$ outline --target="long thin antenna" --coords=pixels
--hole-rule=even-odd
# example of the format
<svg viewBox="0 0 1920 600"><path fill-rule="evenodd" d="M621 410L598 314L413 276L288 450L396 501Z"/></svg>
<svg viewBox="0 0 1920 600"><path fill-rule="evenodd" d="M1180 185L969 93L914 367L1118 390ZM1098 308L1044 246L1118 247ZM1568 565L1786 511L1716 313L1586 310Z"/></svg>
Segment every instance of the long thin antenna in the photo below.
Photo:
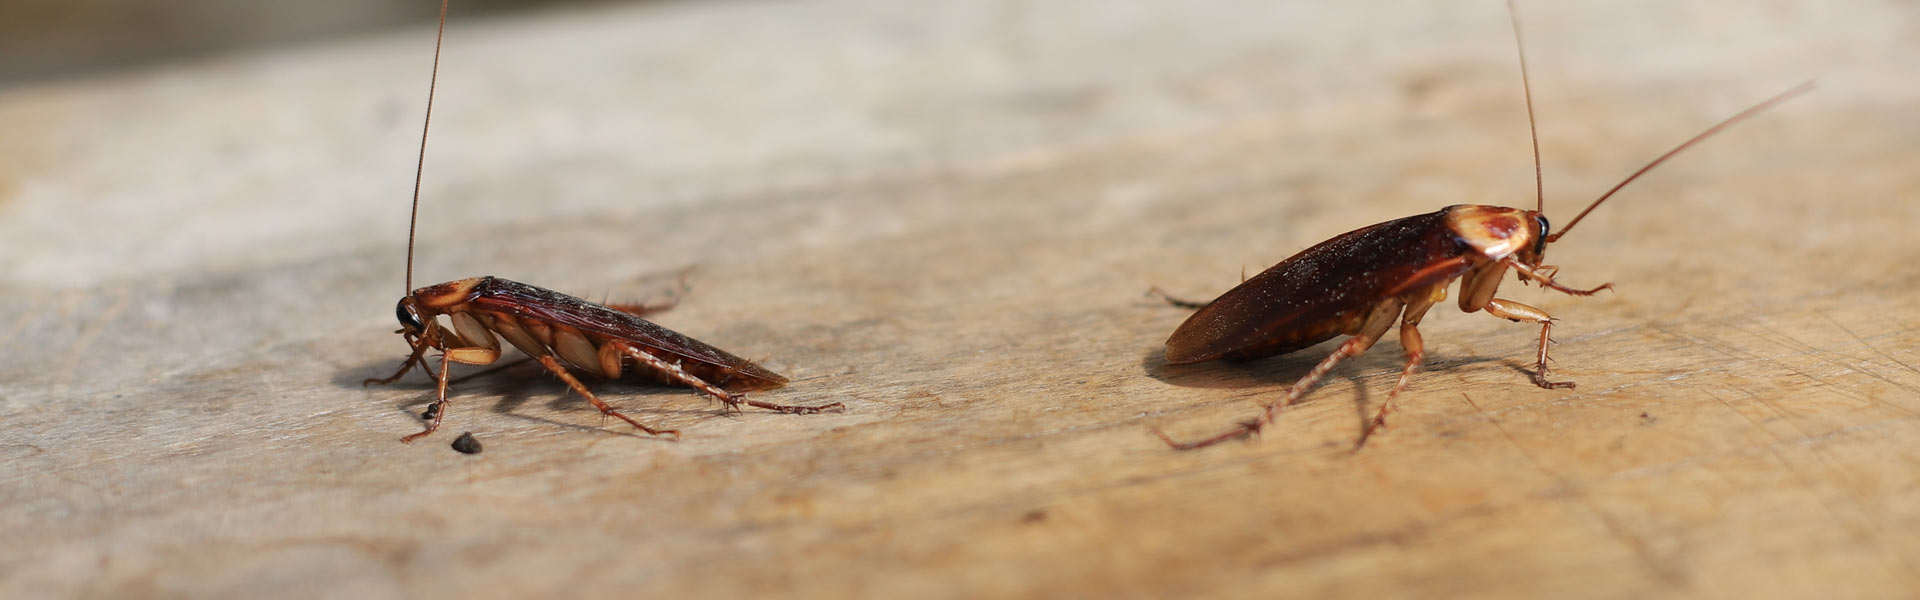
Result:
<svg viewBox="0 0 1920 600"><path fill-rule="evenodd" d="M434 94L437 84L437 73L444 33L449 0L442 0L440 11L433 65L419 152L416 168L416 178L412 196L407 253L405 283L405 294L411 294L413 289L411 284L418 210L428 130L430 126Z"/></svg>
<svg viewBox="0 0 1920 600"><path fill-rule="evenodd" d="M1523 89L1529 125L1530 137L1532 143L1533 161L1536 179L1536 212L1544 212L1544 192L1540 150L1533 104L1531 97L1530 84L1520 23L1514 0L1506 0L1516 46L1523 83Z"/></svg>
<svg viewBox="0 0 1920 600"><path fill-rule="evenodd" d="M1684 142L1637 170L1598 198L1564 227L1547 237L1547 242L1553 242L1563 236L1576 224L1615 193L1640 176L1678 153L1736 123L1814 88L1814 81L1809 80L1726 119Z"/></svg>

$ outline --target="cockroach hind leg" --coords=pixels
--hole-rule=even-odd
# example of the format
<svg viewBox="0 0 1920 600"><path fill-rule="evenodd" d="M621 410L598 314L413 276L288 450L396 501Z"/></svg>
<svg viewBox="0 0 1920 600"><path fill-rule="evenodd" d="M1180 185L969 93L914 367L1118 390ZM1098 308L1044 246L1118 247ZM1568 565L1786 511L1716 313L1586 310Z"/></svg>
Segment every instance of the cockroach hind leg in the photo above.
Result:
<svg viewBox="0 0 1920 600"><path fill-rule="evenodd" d="M1172 449L1179 451L1190 451L1215 445L1230 440L1245 439L1257 436L1264 426L1259 418L1240 421L1235 428L1209 438L1188 442L1179 442L1173 439L1158 427L1153 427L1149 430Z"/></svg>
<svg viewBox="0 0 1920 600"><path fill-rule="evenodd" d="M748 399L743 396L737 396L736 400L747 405L787 414L816 414L829 410L843 411L846 407L840 402L834 402L829 404L813 406L787 405L766 402Z"/></svg>
<svg viewBox="0 0 1920 600"><path fill-rule="evenodd" d="M1144 295L1148 297L1157 297L1171 305L1182 308L1191 309L1198 309L1204 307L1211 302L1194 301L1176 297L1170 294L1158 286L1152 286Z"/></svg>
<svg viewBox="0 0 1920 600"><path fill-rule="evenodd" d="M695 389L723 402L730 411L737 412L742 404L789 414L812 414L835 408L844 408L843 404L838 402L819 406L801 406L785 405L747 399L742 395L735 395L682 369L678 363L669 363L625 342L614 341L620 351L632 358L639 364L651 369L672 381Z"/></svg>
<svg viewBox="0 0 1920 600"><path fill-rule="evenodd" d="M1575 381L1550 381L1547 377L1547 370L1543 367L1535 370L1530 373L1530 378L1534 384L1544 389L1572 389L1576 387Z"/></svg>
<svg viewBox="0 0 1920 600"><path fill-rule="evenodd" d="M675 277L675 287L664 295L664 299L656 301L644 301L637 303L601 303L614 310L631 314L638 317L643 317L668 311L676 307L683 297L691 293L690 274L697 266L689 266L678 271Z"/></svg>

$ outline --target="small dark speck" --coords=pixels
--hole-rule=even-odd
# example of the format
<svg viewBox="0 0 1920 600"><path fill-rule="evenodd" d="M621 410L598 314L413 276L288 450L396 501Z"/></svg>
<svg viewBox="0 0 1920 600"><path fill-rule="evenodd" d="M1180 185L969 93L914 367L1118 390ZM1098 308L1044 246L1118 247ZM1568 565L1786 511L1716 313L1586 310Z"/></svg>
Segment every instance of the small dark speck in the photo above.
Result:
<svg viewBox="0 0 1920 600"><path fill-rule="evenodd" d="M1658 417L1652 416L1648 412L1643 412L1639 415L1642 425L1650 425L1658 421Z"/></svg>
<svg viewBox="0 0 1920 600"><path fill-rule="evenodd" d="M423 411L419 417L423 420L433 420L436 416L438 412L439 403L429 404L428 408Z"/></svg>
<svg viewBox="0 0 1920 600"><path fill-rule="evenodd" d="M1022 515L1020 522L1028 524L1034 524L1041 523L1047 520L1049 514L1043 509L1034 509Z"/></svg>
<svg viewBox="0 0 1920 600"><path fill-rule="evenodd" d="M480 453L483 449L482 444L469 432L465 432L452 442L451 447L457 451L466 454L475 454Z"/></svg>

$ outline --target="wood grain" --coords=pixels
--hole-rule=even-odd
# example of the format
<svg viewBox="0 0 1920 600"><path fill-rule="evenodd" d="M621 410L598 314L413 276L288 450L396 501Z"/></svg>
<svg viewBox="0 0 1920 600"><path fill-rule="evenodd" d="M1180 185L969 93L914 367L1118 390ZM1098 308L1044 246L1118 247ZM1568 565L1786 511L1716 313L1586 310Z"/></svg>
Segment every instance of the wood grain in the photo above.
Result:
<svg viewBox="0 0 1920 600"><path fill-rule="evenodd" d="M795 378L762 398L787 404L847 403L841 415L726 414L687 390L601 381L593 387L628 413L686 433L679 444L633 435L529 367L463 382L440 435L402 446L431 390L425 379L366 389L405 355L390 313L399 296L406 197L431 40L427 30L0 93L0 456L0 596L703 596L1910 597L1920 586L1920 313L1913 228L1920 198L1920 38L1914 6L1883 2L1523 2L1551 214L1562 218L1642 162L1722 117L1812 76L1820 89L1692 151L1640 182L1549 251L1570 285L1616 282L1617 292L1580 300L1508 284L1510 296L1558 315L1557 373L1580 387L1546 392L1526 382L1534 328L1436 308L1424 326L1431 361L1388 428L1356 455L1346 450L1401 365L1393 341L1343 366L1257 441L1170 453L1148 429L1195 436L1247 417L1322 357L1329 346L1250 364L1165 365L1161 344L1186 313L1141 295L1151 285L1202 297L1334 233L1455 203L1531 204L1532 180L1511 39L1500 3L895 3L828 0L617 6L452 24L428 166L418 272L423 284L487 273L594 298L646 299L691 266L692 293L658 321ZM447 447L464 430L486 445L471 457Z"/></svg>

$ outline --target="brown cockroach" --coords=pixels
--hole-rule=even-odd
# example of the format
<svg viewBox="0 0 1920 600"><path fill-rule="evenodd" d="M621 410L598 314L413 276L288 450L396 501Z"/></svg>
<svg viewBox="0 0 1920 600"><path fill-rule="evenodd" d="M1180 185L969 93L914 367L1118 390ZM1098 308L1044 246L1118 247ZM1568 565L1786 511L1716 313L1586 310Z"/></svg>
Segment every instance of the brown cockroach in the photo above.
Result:
<svg viewBox="0 0 1920 600"><path fill-rule="evenodd" d="M746 399L739 392L778 388L789 380L752 362L640 318L651 307L598 304L542 288L494 277L476 277L413 289L411 284L421 176L448 3L443 0L413 197L406 268L406 295L397 303L396 316L412 352L397 372L385 379L368 379L368 383L388 384L398 380L417 365L438 381L437 399L427 411L424 430L401 438L406 443L435 432L446 412L450 364L493 364L501 356L500 338L504 338L588 400L602 414L620 419L649 434L679 438L679 431L653 428L617 411L598 398L572 372L611 379L630 374L697 389L736 409L742 404L791 414L805 414L843 407L839 402L820 406L793 406ZM430 349L442 351L437 375L427 364L424 355ZM441 316L451 322L451 330L441 324Z"/></svg>
<svg viewBox="0 0 1920 600"><path fill-rule="evenodd" d="M1572 388L1574 383L1548 379L1548 347L1554 318L1541 309L1494 296L1502 277L1511 268L1523 284L1533 280L1548 289L1583 297L1611 287L1611 282L1591 289L1567 288L1554 279L1558 267L1542 264L1547 245L1561 238L1590 212L1630 182L1676 154L1731 125L1812 88L1809 81L1724 120L1651 161L1599 197L1557 233L1545 217L1538 141L1523 48L1519 52L1536 172L1536 210L1480 205L1456 205L1351 231L1299 252L1204 304L1167 298L1176 305L1198 308L1166 341L1165 358L1172 365L1218 360L1250 360L1298 351L1341 335L1351 336L1256 417L1218 435L1190 442L1177 442L1155 428L1154 433L1175 449L1195 449L1254 434L1299 398L1341 360L1362 354L1399 321L1400 340L1408 359L1394 388L1354 444L1357 451L1384 420L1425 355L1418 325L1430 307L1446 298L1449 283L1461 279L1458 307L1468 313L1484 310L1495 317L1540 325L1539 346L1532 382L1545 389ZM1509 11L1517 47L1522 47L1518 19L1509 0Z"/></svg>

